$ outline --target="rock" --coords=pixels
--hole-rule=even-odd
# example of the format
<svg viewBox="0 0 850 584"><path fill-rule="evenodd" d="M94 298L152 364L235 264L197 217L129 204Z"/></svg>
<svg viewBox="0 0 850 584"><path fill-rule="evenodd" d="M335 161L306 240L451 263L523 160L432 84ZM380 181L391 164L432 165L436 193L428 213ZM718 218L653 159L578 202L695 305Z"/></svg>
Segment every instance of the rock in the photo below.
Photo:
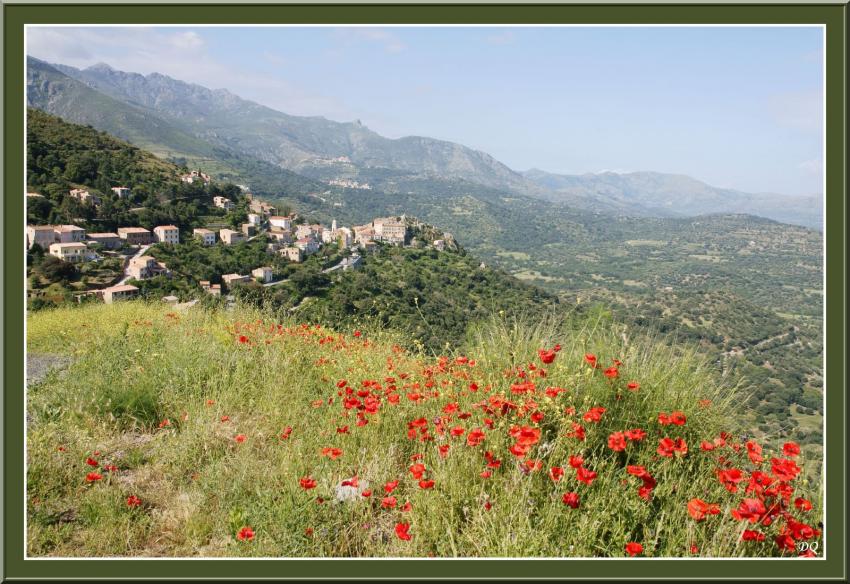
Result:
<svg viewBox="0 0 850 584"><path fill-rule="evenodd" d="M355 500L365 499L362 495L363 492L368 489L369 482L361 479L351 478L343 481L335 487L335 496L336 500L341 502ZM351 482L355 482L356 486L349 484Z"/></svg>

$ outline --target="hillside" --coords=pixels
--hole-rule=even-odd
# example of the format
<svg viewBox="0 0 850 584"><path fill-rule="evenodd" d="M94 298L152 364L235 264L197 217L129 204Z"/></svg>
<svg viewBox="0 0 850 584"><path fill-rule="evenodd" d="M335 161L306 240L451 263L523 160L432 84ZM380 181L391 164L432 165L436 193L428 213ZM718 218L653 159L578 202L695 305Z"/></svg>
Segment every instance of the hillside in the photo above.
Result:
<svg viewBox="0 0 850 584"><path fill-rule="evenodd" d="M378 328L333 330L246 309L173 311L159 303L133 302L39 312L28 317L28 357L65 365L28 386L28 553L33 556L435 557L622 557L626 556L725 557L796 555L797 541L819 542L822 514L811 466L791 443L779 451L742 442L733 421L738 405L692 353L621 335L623 331L599 318L524 322L497 317L480 327L462 349L435 358L402 349L404 338Z"/></svg>
<svg viewBox="0 0 850 584"><path fill-rule="evenodd" d="M300 319L332 326L383 328L402 332L410 345L434 353L463 345L471 328L495 314L538 319L554 314L564 314L570 308L560 305L557 297L518 280L501 270L486 266L466 252L439 252L433 249L403 249L387 246L375 255L366 256L360 269L322 275L317 268L295 272L288 284L264 289L257 286L241 289L236 295L246 301L283 314L293 314Z"/></svg>
<svg viewBox="0 0 850 584"><path fill-rule="evenodd" d="M35 109L27 109L27 190L41 194L42 198L27 198L28 222L38 224L76 224L93 231L108 232L124 226L141 226L149 229L161 224L174 224L182 228L196 227L199 217L212 213L212 198L217 195L228 196L237 201L241 195L236 185L214 182L210 187L182 182L178 176L187 169L180 168L130 144L87 126L73 124ZM103 200L99 206L81 202L68 195L72 188L85 188ZM131 195L120 199L110 189L115 186L131 187Z"/></svg>

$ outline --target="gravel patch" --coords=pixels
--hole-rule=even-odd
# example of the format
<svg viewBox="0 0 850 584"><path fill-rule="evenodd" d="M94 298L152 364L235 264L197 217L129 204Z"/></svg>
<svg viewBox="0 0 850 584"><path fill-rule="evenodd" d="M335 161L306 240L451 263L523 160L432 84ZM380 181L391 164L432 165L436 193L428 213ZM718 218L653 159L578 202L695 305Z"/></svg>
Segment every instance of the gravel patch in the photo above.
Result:
<svg viewBox="0 0 850 584"><path fill-rule="evenodd" d="M60 371L69 367L74 360L71 356L45 353L39 353L27 352L27 376L26 383L27 387L37 384L43 380L50 372L56 370Z"/></svg>

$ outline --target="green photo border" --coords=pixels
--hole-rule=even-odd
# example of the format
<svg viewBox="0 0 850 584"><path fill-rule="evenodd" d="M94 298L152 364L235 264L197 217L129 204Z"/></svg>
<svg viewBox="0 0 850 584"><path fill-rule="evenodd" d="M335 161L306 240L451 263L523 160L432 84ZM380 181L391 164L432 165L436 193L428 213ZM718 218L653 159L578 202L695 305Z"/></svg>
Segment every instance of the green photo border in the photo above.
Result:
<svg viewBox="0 0 850 584"><path fill-rule="evenodd" d="M4 437L3 578L147 579L164 577L205 579L284 578L409 579L464 578L475 579L596 578L661 579L685 578L846 579L845 431L845 272L846 48L847 6L826 4L652 5L365 4L248 4L244 5L142 4L4 4L3 9L4 93L4 232L3 331L4 354L3 433ZM824 24L826 28L826 165L827 171L826 232L827 261L825 303L829 319L826 324L827 384L825 419L827 515L824 537L827 559L669 559L556 559L491 560L487 559L411 559L407 560L359 559L179 560L159 559L93 560L25 559L23 450L24 426L24 299L21 276L24 272L24 160L24 25L40 23L136 23L159 24L183 22L194 24L233 23L367 23L372 24L449 23L738 24Z"/></svg>

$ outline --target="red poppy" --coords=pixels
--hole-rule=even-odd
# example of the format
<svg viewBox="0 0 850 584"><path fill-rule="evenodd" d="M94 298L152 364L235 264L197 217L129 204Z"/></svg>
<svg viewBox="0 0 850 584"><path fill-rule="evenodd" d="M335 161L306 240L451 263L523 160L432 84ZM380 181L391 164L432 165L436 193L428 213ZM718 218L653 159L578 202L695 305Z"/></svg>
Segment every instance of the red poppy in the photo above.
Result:
<svg viewBox="0 0 850 584"><path fill-rule="evenodd" d="M611 379L618 377L619 373L618 368L613 366L604 370L604 372L603 372L605 376Z"/></svg>
<svg viewBox="0 0 850 584"><path fill-rule="evenodd" d="M517 443L523 445L528 445L528 446L536 444L540 439L541 433L541 429L527 426L518 427L514 426L509 433L513 437L517 439Z"/></svg>
<svg viewBox="0 0 850 584"><path fill-rule="evenodd" d="M788 442L783 445L783 452L785 456L790 457L795 457L800 454L800 449L799 445L793 442Z"/></svg>
<svg viewBox="0 0 850 584"><path fill-rule="evenodd" d="M250 541L254 539L255 533L253 529L249 525L241 528L239 532L237 533L236 538L240 541Z"/></svg>
<svg viewBox="0 0 850 584"><path fill-rule="evenodd" d="M578 508L580 503L580 499L578 493L574 492L568 492L563 495L562 500L564 504L574 509Z"/></svg>
<svg viewBox="0 0 850 584"><path fill-rule="evenodd" d="M748 441L745 446L746 446L749 458L752 464L756 465L760 465L764 458L761 455L763 449L760 445L753 441Z"/></svg>
<svg viewBox="0 0 850 584"><path fill-rule="evenodd" d="M460 426L456 426L450 429L450 435L453 437L457 437L461 436L465 433L465 429Z"/></svg>
<svg viewBox="0 0 850 584"><path fill-rule="evenodd" d="M616 452L624 451L626 447L626 440L625 435L621 432L615 432L608 436L608 444L609 448Z"/></svg>
<svg viewBox="0 0 850 584"><path fill-rule="evenodd" d="M234 440L238 443L244 443L247 437L243 434L237 434L234 438Z"/></svg>
<svg viewBox="0 0 850 584"><path fill-rule="evenodd" d="M571 455L568 461L569 465L573 468L578 468L582 466L584 462L583 456Z"/></svg>
<svg viewBox="0 0 850 584"><path fill-rule="evenodd" d="M581 467L576 469L576 479L590 486L597 476L596 472L589 470L583 467Z"/></svg>
<svg viewBox="0 0 850 584"><path fill-rule="evenodd" d="M640 388L640 384L634 381L630 381L627 385L627 389L631 391L636 391Z"/></svg>
<svg viewBox="0 0 850 584"><path fill-rule="evenodd" d="M674 440L668 437L660 439L657 451L658 454L665 457L672 457L677 452L683 455L687 454L688 450L686 442L681 437Z"/></svg>
<svg viewBox="0 0 850 584"><path fill-rule="evenodd" d="M321 449L321 456L326 456L332 460L336 460L338 458L343 454L343 450L338 448L326 447Z"/></svg>
<svg viewBox="0 0 850 584"><path fill-rule="evenodd" d="M737 492L737 484L744 480L742 473L739 469L733 468L726 470L718 470L717 475L719 480L729 492L733 493Z"/></svg>
<svg viewBox="0 0 850 584"><path fill-rule="evenodd" d="M408 500L401 508L402 513L403 512L410 512L412 509L412 505Z"/></svg>
<svg viewBox="0 0 850 584"><path fill-rule="evenodd" d="M354 337L358 338L361 337L362 333L360 332L362 331L356 330L354 332Z"/></svg>
<svg viewBox="0 0 850 584"><path fill-rule="evenodd" d="M434 487L435 483L433 480L420 480L418 484L421 489L430 489Z"/></svg>
<svg viewBox="0 0 850 584"><path fill-rule="evenodd" d="M86 475L86 481L89 482L95 482L100 480L103 478L102 475L96 472L91 472Z"/></svg>
<svg viewBox="0 0 850 584"><path fill-rule="evenodd" d="M625 432L625 437L630 440L635 441L640 441L646 436L646 432L641 429L630 429Z"/></svg>
<svg viewBox="0 0 850 584"><path fill-rule="evenodd" d="M515 456L521 458L525 456L529 451L531 447L527 445L515 444L509 448L509 452Z"/></svg>
<svg viewBox="0 0 850 584"><path fill-rule="evenodd" d="M86 464L90 466L95 467L99 466L99 462L96 460L90 457L89 457L85 460Z"/></svg>
<svg viewBox="0 0 850 584"><path fill-rule="evenodd" d="M280 439L284 440L289 438L292 431L292 427L286 427L280 435Z"/></svg>
<svg viewBox="0 0 850 584"><path fill-rule="evenodd" d="M588 353L584 356L585 361L592 366L596 367L595 366L597 362L597 358L594 354Z"/></svg>
<svg viewBox="0 0 850 584"><path fill-rule="evenodd" d="M447 457L450 446L449 444L443 444L438 447L439 454L441 458L445 458Z"/></svg>
<svg viewBox="0 0 850 584"><path fill-rule="evenodd" d="M719 514L720 510L718 504L710 504L698 498L694 498L689 501L687 505L687 509L690 515L697 521L701 521L705 519L706 515L712 515Z"/></svg>
<svg viewBox="0 0 850 584"><path fill-rule="evenodd" d="M583 419L587 422L592 422L597 423L601 421L601 417L607 409L600 407L594 407L584 414Z"/></svg>
<svg viewBox="0 0 850 584"><path fill-rule="evenodd" d="M397 487L400 481L396 480L394 481L390 481L386 483L385 482L384 489L385 493L388 494L392 493Z"/></svg>
<svg viewBox="0 0 850 584"><path fill-rule="evenodd" d="M249 339L248 337L244 335L240 335L238 339L240 343L244 344L249 343Z"/></svg>
<svg viewBox="0 0 850 584"><path fill-rule="evenodd" d="M797 509L804 512L812 510L812 503L808 500L801 497L797 497L794 501L794 504Z"/></svg>
<svg viewBox="0 0 850 584"><path fill-rule="evenodd" d="M771 461L771 472L779 481L792 481L798 476L801 470L793 460L772 458Z"/></svg>
<svg viewBox="0 0 850 584"><path fill-rule="evenodd" d="M397 523L395 526L395 532L398 538L404 541L409 541L413 537L409 534L410 524L408 523Z"/></svg>
<svg viewBox="0 0 850 584"><path fill-rule="evenodd" d="M317 485L317 481L311 477L307 476L309 477L304 477L299 480L301 488L307 490L315 488Z"/></svg>
<svg viewBox="0 0 850 584"><path fill-rule="evenodd" d="M389 496L382 499L382 508L392 508L396 507L397 503L397 498L393 496Z"/></svg>
<svg viewBox="0 0 850 584"><path fill-rule="evenodd" d="M561 467L551 467L549 473L549 475L552 480L556 482L561 480L564 475L564 469Z"/></svg>
<svg viewBox="0 0 850 584"><path fill-rule="evenodd" d="M472 446L477 446L481 444L485 438L485 434L480 428L476 428L467 434L467 445Z"/></svg>
<svg viewBox="0 0 850 584"><path fill-rule="evenodd" d="M140 506L142 503L141 499L135 495L132 495L127 498L126 503L128 507L132 508Z"/></svg>
<svg viewBox="0 0 850 584"><path fill-rule="evenodd" d="M745 530L742 532L741 539L744 541L765 541L765 535L759 531L751 530Z"/></svg>
<svg viewBox="0 0 850 584"><path fill-rule="evenodd" d="M541 361L545 364L551 364L555 359L557 353L553 350L546 350L540 349L538 351L538 355Z"/></svg>
<svg viewBox="0 0 850 584"><path fill-rule="evenodd" d="M763 503L760 499L745 498L741 502L738 508L731 511L732 516L737 520L747 520L752 523L756 523L766 511L766 509Z"/></svg>
<svg viewBox="0 0 850 584"><path fill-rule="evenodd" d="M643 552L643 546L639 543L634 542L630 542L625 545L625 552L631 557L635 557Z"/></svg>
<svg viewBox="0 0 850 584"><path fill-rule="evenodd" d="M409 469L414 478L418 480L421 479L426 469L425 465L421 463L414 463Z"/></svg>

